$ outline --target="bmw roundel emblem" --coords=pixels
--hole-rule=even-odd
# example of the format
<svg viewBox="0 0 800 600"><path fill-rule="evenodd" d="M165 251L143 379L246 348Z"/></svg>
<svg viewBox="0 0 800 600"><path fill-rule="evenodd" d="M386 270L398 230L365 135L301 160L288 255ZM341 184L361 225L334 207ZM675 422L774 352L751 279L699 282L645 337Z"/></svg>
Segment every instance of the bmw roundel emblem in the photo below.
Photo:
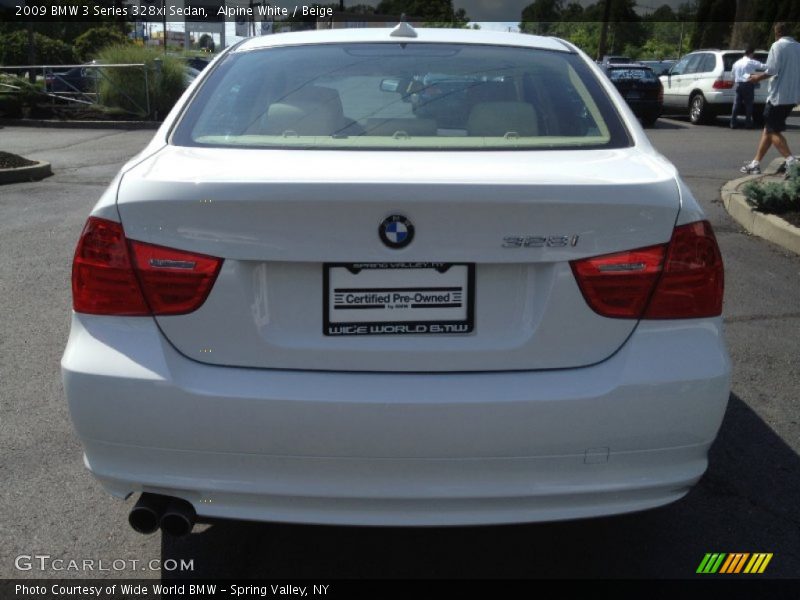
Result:
<svg viewBox="0 0 800 600"><path fill-rule="evenodd" d="M399 249L407 246L413 240L414 234L414 226L407 218L401 215L392 215L383 220L379 227L379 235L384 244L393 249Z"/></svg>

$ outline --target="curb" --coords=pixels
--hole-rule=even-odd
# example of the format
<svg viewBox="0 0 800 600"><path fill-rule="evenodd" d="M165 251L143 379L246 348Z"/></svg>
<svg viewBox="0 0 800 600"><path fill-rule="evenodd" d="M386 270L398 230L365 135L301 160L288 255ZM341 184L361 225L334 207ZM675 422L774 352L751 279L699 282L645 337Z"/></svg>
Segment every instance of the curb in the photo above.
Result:
<svg viewBox="0 0 800 600"><path fill-rule="evenodd" d="M49 162L40 161L33 165L9 169L0 169L0 184L14 183L39 180L52 175L51 166Z"/></svg>
<svg viewBox="0 0 800 600"><path fill-rule="evenodd" d="M800 254L800 228L794 226L775 215L765 214L756 211L748 204L744 195L738 191L743 184L763 178L765 175L750 175L730 181L723 186L721 192L721 197L725 208L732 218L738 222L745 230L795 253ZM776 159L770 165L768 174L772 174L782 162L782 159Z"/></svg>
<svg viewBox="0 0 800 600"><path fill-rule="evenodd" d="M17 127L53 128L74 129L111 129L134 130L156 130L161 126L162 122L144 121L68 121L33 119L20 119L0 118L0 126Z"/></svg>

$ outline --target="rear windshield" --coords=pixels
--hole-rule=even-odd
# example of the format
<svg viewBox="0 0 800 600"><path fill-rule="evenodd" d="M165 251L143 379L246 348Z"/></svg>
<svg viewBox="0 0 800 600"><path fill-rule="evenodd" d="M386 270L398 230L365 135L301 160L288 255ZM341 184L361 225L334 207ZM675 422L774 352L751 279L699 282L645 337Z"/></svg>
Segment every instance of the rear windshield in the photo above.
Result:
<svg viewBox="0 0 800 600"><path fill-rule="evenodd" d="M732 70L734 63L744 56L743 52L739 53L727 53L723 55L724 70L727 72ZM765 63L767 59L767 53L761 52L757 52L753 54L753 59L760 62Z"/></svg>
<svg viewBox="0 0 800 600"><path fill-rule="evenodd" d="M651 81L656 81L656 77L652 70L641 68L625 68L623 69L609 69L608 74L609 78L614 82L630 80Z"/></svg>
<svg viewBox="0 0 800 600"><path fill-rule="evenodd" d="M188 107L173 136L172 144L191 146L278 148L435 149L595 148L628 146L630 141L616 111L593 73L577 55L564 52L497 46L392 42L388 43L326 44L270 48L229 54L208 77Z"/></svg>

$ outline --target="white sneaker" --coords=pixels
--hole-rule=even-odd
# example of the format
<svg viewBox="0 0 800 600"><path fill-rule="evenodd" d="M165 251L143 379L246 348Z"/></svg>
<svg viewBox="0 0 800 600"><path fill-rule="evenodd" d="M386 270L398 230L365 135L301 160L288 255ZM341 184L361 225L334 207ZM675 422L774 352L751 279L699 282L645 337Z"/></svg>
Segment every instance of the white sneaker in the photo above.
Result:
<svg viewBox="0 0 800 600"><path fill-rule="evenodd" d="M783 169L782 169L785 173L784 178L789 180L790 174L790 167L800 164L797 158L793 156L788 157L783 165Z"/></svg>
<svg viewBox="0 0 800 600"><path fill-rule="evenodd" d="M754 160L745 164L740 168L740 172L747 174L761 174L760 163Z"/></svg>

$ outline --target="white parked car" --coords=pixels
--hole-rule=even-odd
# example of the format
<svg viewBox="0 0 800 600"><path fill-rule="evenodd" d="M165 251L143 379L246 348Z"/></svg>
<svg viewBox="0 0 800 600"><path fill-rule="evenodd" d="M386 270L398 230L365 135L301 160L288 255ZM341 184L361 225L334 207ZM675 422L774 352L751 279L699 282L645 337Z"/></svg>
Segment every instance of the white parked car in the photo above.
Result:
<svg viewBox="0 0 800 600"><path fill-rule="evenodd" d="M733 64L745 55L743 50L700 50L683 56L670 70L668 74L660 77L664 90L664 113L676 112L688 115L692 123L697 124L709 122L719 115L730 115L735 98L735 85L732 73ZM754 117L760 120L767 98L767 84L757 84L754 101ZM754 53L753 58L761 63L766 62L767 52L759 51Z"/></svg>
<svg viewBox="0 0 800 600"><path fill-rule="evenodd" d="M129 518L137 530L186 534L197 517L336 524L426 525L522 522L599 516L656 507L682 498L702 475L729 398L730 365L722 334L723 265L712 228L673 165L653 149L633 114L600 69L573 45L553 38L467 30L413 29L404 23L397 28L291 33L249 39L229 50L198 76L145 150L124 167L90 214L77 246L73 274L74 316L62 364L66 395L88 468L110 493L121 498L144 492ZM420 117L409 100L427 73L441 74L465 106L441 128L433 108ZM435 103L436 89L427 89L425 105Z"/></svg>

